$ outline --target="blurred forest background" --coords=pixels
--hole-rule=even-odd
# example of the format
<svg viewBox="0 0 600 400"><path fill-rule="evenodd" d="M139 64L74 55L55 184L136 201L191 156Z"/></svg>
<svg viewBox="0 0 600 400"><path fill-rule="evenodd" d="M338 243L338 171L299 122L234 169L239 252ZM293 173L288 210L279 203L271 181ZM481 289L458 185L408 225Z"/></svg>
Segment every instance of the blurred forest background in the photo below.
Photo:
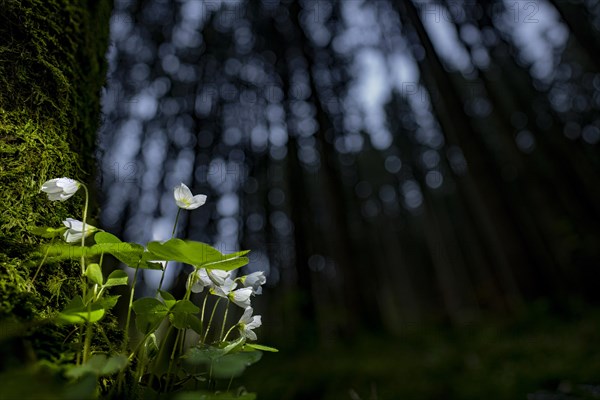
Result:
<svg viewBox="0 0 600 400"><path fill-rule="evenodd" d="M267 288L255 307L264 318L259 341L283 349L248 370L245 385L265 399L460 399L544 397L544 391L573 396L594 396L600 383L600 318L595 308L599 301L600 257L600 4L593 0L472 1L326 0L176 0L116 0L111 21L110 71L103 99L103 124L99 140L99 185L102 195L102 227L131 241L168 240L176 211L171 189L181 181L209 198L206 206L181 216L179 236L211 243L225 252L252 249L248 272L263 270L268 274ZM159 274L146 270L141 284L149 291L158 285ZM180 267L169 267L168 286L183 285Z"/></svg>

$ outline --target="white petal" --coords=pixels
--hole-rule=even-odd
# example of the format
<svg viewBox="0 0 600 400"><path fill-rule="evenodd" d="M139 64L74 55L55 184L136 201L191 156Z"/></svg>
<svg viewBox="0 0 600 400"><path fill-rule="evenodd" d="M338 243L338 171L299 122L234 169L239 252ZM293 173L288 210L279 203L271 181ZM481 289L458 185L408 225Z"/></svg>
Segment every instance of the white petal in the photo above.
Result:
<svg viewBox="0 0 600 400"><path fill-rule="evenodd" d="M225 298L228 298L229 293L224 292L222 288L219 286L215 286L210 289L210 291L211 293L217 296Z"/></svg>
<svg viewBox="0 0 600 400"><path fill-rule="evenodd" d="M46 181L44 184L43 183L41 189L43 192L50 193L56 193L62 191L62 189L56 185L58 178L57 178Z"/></svg>
<svg viewBox="0 0 600 400"><path fill-rule="evenodd" d="M250 301L250 297L253 292L251 288L243 288L233 291L229 296L230 300L240 307L244 308L250 307L251 303Z"/></svg>
<svg viewBox="0 0 600 400"><path fill-rule="evenodd" d="M64 234L65 241L69 243L73 243L81 241L82 235L82 233L80 232L69 229Z"/></svg>
<svg viewBox="0 0 600 400"><path fill-rule="evenodd" d="M72 218L67 218L67 220L62 223L73 230L81 232L83 231L83 222L80 221Z"/></svg>
<svg viewBox="0 0 600 400"><path fill-rule="evenodd" d="M63 194L59 192L57 193L48 193L48 199L52 201L62 201L67 200L63 198Z"/></svg>
<svg viewBox="0 0 600 400"><path fill-rule="evenodd" d="M259 315L257 316L253 316L251 322L245 325L250 329L255 329L261 326L262 324L261 316Z"/></svg>
<svg viewBox="0 0 600 400"><path fill-rule="evenodd" d="M249 307L245 309L243 314L239 321L240 324L244 324L245 325L250 324L253 320L252 315L253 311L252 307Z"/></svg>
<svg viewBox="0 0 600 400"><path fill-rule="evenodd" d="M61 188L66 194L73 194L79 189L80 185L78 181L68 178L64 177L57 180L56 185Z"/></svg>
<svg viewBox="0 0 600 400"><path fill-rule="evenodd" d="M192 197L191 204L186 208L190 210L195 209L205 204L207 197L206 195L199 194Z"/></svg>
<svg viewBox="0 0 600 400"><path fill-rule="evenodd" d="M244 336L248 339L253 341L257 340L257 337L255 333L247 327L244 330Z"/></svg>
<svg viewBox="0 0 600 400"><path fill-rule="evenodd" d="M250 287L259 286L265 283L266 283L266 279L265 275L263 271L258 271L247 275L244 280L243 278L244 286L246 287Z"/></svg>
<svg viewBox="0 0 600 400"><path fill-rule="evenodd" d="M229 277L230 273L227 271L226 271L214 269L210 270L207 270L207 275L215 284L220 286L224 285L227 280ZM231 286L231 282L230 284L229 282L227 286Z"/></svg>
<svg viewBox="0 0 600 400"><path fill-rule="evenodd" d="M185 184L181 183L180 185L174 188L174 197L176 201L181 201L186 200L189 202L193 197L191 191Z"/></svg>

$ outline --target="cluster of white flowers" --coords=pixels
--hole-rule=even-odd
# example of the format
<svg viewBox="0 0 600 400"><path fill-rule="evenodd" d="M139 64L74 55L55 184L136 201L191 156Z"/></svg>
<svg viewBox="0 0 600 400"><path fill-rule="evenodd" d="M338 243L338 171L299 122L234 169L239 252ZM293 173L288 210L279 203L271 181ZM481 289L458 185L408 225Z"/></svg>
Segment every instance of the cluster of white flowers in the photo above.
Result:
<svg viewBox="0 0 600 400"><path fill-rule="evenodd" d="M256 340L256 335L251 331L261 325L261 316L252 316L251 296L262 293L262 285L267 281L264 272L258 271L238 278L232 279L230 272L221 270L199 268L190 275L187 282L188 288L195 293L199 293L206 289L212 294L226 299L244 309L244 313L238 322L238 326L242 335L251 340Z"/></svg>
<svg viewBox="0 0 600 400"><path fill-rule="evenodd" d="M198 268L190 275L187 282L188 288L195 293L200 293L206 288L212 294L224 298L242 308L244 312L237 325L241 335L250 340L256 340L256 335L252 330L262 325L261 315L253 315L253 309L251 305L251 296L262 294L262 285L267 281L264 272L260 271L244 276L232 279L230 272L221 270ZM42 185L41 191L46 193L50 201L65 201L74 195L82 185L79 181L64 177L48 180ZM201 194L193 195L191 191L185 184L181 184L174 188L174 199L179 208L187 210L193 210L205 204L208 196ZM72 218L68 218L62 223L68 228L63 235L66 242L75 243L97 231L96 227Z"/></svg>

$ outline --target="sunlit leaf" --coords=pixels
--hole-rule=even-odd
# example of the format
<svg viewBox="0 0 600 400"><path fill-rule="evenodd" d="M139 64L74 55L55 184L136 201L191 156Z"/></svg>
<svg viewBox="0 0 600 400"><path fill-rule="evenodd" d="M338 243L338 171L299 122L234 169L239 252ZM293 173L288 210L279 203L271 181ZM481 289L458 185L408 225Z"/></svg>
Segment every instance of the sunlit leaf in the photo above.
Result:
<svg viewBox="0 0 600 400"><path fill-rule="evenodd" d="M95 234L94 239L96 241L96 245L92 246L95 251L105 252L111 254L121 262L132 268L138 267L142 269L161 269L160 264L150 263L153 258L144 248L144 247L136 243L123 242L117 237L107 232L99 232Z"/></svg>
<svg viewBox="0 0 600 400"><path fill-rule="evenodd" d="M270 352L279 352L279 350L275 348L263 345L257 344L247 343L246 342L245 347L248 347L252 349Z"/></svg>
<svg viewBox="0 0 600 400"><path fill-rule="evenodd" d="M221 261L215 262L202 265L202 268L209 269L217 269L224 270L228 271L236 269L248 264L250 260L246 257L239 257Z"/></svg>
<svg viewBox="0 0 600 400"><path fill-rule="evenodd" d="M207 268L216 268L226 270L232 270L246 264L241 262L209 266L208 265L219 263L232 259L238 258L247 253L247 251L238 252L226 255L210 245L201 242L185 240L174 238L163 243L159 242L148 242L148 250L157 257L156 260L173 261L180 262L193 265L197 268L207 266Z"/></svg>
<svg viewBox="0 0 600 400"><path fill-rule="evenodd" d="M30 227L29 232L37 236L40 236L46 238L51 238L61 236L67 229L65 226L57 228L47 227Z"/></svg>
<svg viewBox="0 0 600 400"><path fill-rule="evenodd" d="M99 231L101 232L97 232L94 236L94 239L97 244L112 243L120 243L122 242L118 237L114 235L104 231Z"/></svg>
<svg viewBox="0 0 600 400"><path fill-rule="evenodd" d="M85 305L84 304L81 296L75 296L69 303L64 310L59 313L57 318L57 322L65 324L81 324L87 322L95 322L101 319L105 313L102 303L94 303L89 306Z"/></svg>
<svg viewBox="0 0 600 400"><path fill-rule="evenodd" d="M128 276L126 272L122 270L115 270L109 275L104 286L105 287L110 287L122 285L127 285L128 280Z"/></svg>
<svg viewBox="0 0 600 400"><path fill-rule="evenodd" d="M102 285L103 281L103 277L101 269L99 265L95 263L91 264L89 264L86 269L85 275L88 277L91 282L100 285Z"/></svg>

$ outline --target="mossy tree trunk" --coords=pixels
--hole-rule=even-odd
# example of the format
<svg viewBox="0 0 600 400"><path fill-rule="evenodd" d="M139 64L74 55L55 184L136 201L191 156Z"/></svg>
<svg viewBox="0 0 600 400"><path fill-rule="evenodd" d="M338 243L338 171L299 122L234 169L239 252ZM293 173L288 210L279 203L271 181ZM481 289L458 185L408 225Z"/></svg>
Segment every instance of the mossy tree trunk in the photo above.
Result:
<svg viewBox="0 0 600 400"><path fill-rule="evenodd" d="M105 80L105 54L108 43L108 32L111 2L107 0L96 1L36 0L1 0L0 8L0 198L0 323L6 327L9 321L40 321L56 312L80 289L79 266L75 264L44 265L32 287L30 283L40 261L32 253L39 243L38 239L29 233L31 226L61 226L66 216L80 219L84 196L82 192L65 202L51 202L40 191L41 184L48 179L66 176L91 184L94 179L93 147L100 118L100 92ZM27 353L39 358L55 356L61 351L64 329L48 325L28 331ZM8 354L0 354L0 367L9 365ZM11 334L4 329L0 342ZM90 223L93 223L94 211L92 207Z"/></svg>

